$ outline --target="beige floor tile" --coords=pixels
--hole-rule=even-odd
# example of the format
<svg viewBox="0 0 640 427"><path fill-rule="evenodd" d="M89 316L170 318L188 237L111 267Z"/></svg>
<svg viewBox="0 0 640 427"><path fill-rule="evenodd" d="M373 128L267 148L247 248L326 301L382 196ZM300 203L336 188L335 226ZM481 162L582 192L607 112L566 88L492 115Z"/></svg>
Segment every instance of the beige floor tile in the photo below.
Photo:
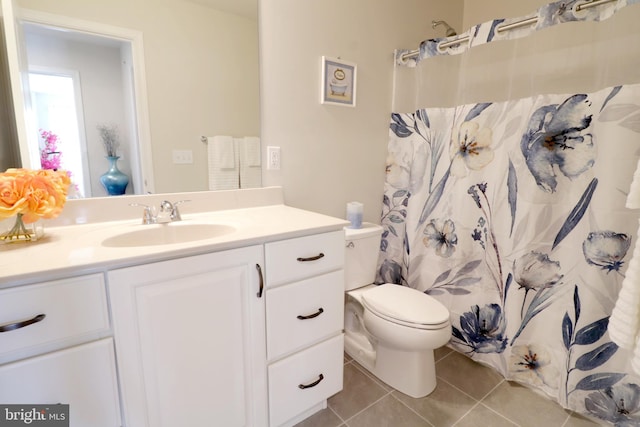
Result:
<svg viewBox="0 0 640 427"><path fill-rule="evenodd" d="M445 346L439 348L434 350L434 358L436 362L440 360L451 353L453 350Z"/></svg>
<svg viewBox="0 0 640 427"><path fill-rule="evenodd" d="M344 381L343 390L330 398L328 402L329 407L340 417L346 420L381 398L388 393L374 381L357 368L351 363L344 365Z"/></svg>
<svg viewBox="0 0 640 427"><path fill-rule="evenodd" d="M477 427L481 426L500 427L515 427L517 425L492 411L484 405L480 404L469 412L461 421L454 426L457 427ZM546 424L539 424L540 427Z"/></svg>
<svg viewBox="0 0 640 427"><path fill-rule="evenodd" d="M488 396L482 402L483 404L518 424L524 426L562 426L564 422L568 419L569 415L560 405L548 398L539 395L531 390L516 383L505 381Z"/></svg>
<svg viewBox="0 0 640 427"><path fill-rule="evenodd" d="M475 362L466 356L456 352L453 352L446 357L436 363L436 375L478 400L482 399L485 396L497 385L503 381L503 377L494 370Z"/></svg>
<svg viewBox="0 0 640 427"><path fill-rule="evenodd" d="M343 425L342 421L331 409L327 408L316 413L310 417L295 425L294 427L338 427Z"/></svg>
<svg viewBox="0 0 640 427"><path fill-rule="evenodd" d="M435 426L451 426L468 412L478 401L464 394L444 381L440 380L437 384L436 389L429 395L423 398L417 399L408 396L396 391L393 392L393 396L397 398Z"/></svg>
<svg viewBox="0 0 640 427"><path fill-rule="evenodd" d="M371 407L346 422L350 427L433 427L430 423L420 417L392 396L388 395L381 400L377 402Z"/></svg>
<svg viewBox="0 0 640 427"><path fill-rule="evenodd" d="M611 425L603 421L599 421L595 419L591 419L575 413L573 413L569 418L566 423L563 427L589 427L602 426L606 425L608 426Z"/></svg>
<svg viewBox="0 0 640 427"><path fill-rule="evenodd" d="M391 386L388 385L378 378L357 362L358 361L352 360L352 364L366 375L369 377L387 392L390 392L394 390Z"/></svg>

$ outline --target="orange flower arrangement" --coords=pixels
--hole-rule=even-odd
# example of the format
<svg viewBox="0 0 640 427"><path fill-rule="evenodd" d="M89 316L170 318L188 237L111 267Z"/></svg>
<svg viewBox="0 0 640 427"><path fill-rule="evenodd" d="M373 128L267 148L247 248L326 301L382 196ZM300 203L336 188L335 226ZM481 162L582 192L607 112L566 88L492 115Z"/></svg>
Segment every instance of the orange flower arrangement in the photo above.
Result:
<svg viewBox="0 0 640 427"><path fill-rule="evenodd" d="M70 179L66 171L40 170L34 170L11 168L0 174L0 219L17 216L16 223L12 229L4 234L0 235L0 240L31 240L24 224L32 223L41 218L48 219L57 217L61 212L66 201L67 192L70 184Z"/></svg>

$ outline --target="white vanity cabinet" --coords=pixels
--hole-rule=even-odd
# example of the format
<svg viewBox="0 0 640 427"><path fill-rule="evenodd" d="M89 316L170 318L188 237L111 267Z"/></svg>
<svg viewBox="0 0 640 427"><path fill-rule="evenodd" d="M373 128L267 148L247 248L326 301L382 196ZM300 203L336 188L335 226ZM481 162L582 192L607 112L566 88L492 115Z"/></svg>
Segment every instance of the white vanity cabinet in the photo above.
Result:
<svg viewBox="0 0 640 427"><path fill-rule="evenodd" d="M4 404L70 404L70 426L117 427L121 425L114 347L111 334L104 277L101 273L10 288L0 290L0 402Z"/></svg>
<svg viewBox="0 0 640 427"><path fill-rule="evenodd" d="M267 390L265 364L265 300L262 286L263 246L243 248L187 257L114 270L108 273L108 278L125 422L126 427L225 426L267 426Z"/></svg>
<svg viewBox="0 0 640 427"><path fill-rule="evenodd" d="M267 350L269 395L269 420L272 427L294 425L312 413L326 406L326 399L342 389L343 377L344 258L344 231L336 231L269 243L264 246L267 271L266 309Z"/></svg>

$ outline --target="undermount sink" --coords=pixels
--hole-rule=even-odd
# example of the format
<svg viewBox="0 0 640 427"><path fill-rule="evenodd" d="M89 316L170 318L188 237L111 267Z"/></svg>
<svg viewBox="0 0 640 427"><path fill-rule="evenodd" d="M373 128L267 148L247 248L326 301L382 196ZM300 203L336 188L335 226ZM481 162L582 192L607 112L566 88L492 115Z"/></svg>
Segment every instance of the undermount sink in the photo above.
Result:
<svg viewBox="0 0 640 427"><path fill-rule="evenodd" d="M140 229L112 236L102 241L102 245L108 247L124 247L151 246L182 243L186 243L218 237L235 231L234 227L226 225L216 224L188 223L180 222L174 222L163 224L140 225Z"/></svg>

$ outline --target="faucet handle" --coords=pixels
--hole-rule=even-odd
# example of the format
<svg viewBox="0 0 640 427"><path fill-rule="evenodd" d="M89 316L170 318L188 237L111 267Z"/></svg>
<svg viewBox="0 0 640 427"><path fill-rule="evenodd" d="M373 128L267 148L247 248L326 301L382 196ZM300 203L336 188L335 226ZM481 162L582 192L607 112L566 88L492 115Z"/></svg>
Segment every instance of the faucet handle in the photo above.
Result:
<svg viewBox="0 0 640 427"><path fill-rule="evenodd" d="M142 223L146 225L147 224L152 224L156 223L156 211L154 206L149 206L144 204L136 203L130 203L129 206L139 207L143 207L144 208L143 213Z"/></svg>
<svg viewBox="0 0 640 427"><path fill-rule="evenodd" d="M174 203L173 204L172 217L174 221L180 221L181 219L181 215L179 211L178 206L184 203L192 201L190 200L181 200Z"/></svg>

